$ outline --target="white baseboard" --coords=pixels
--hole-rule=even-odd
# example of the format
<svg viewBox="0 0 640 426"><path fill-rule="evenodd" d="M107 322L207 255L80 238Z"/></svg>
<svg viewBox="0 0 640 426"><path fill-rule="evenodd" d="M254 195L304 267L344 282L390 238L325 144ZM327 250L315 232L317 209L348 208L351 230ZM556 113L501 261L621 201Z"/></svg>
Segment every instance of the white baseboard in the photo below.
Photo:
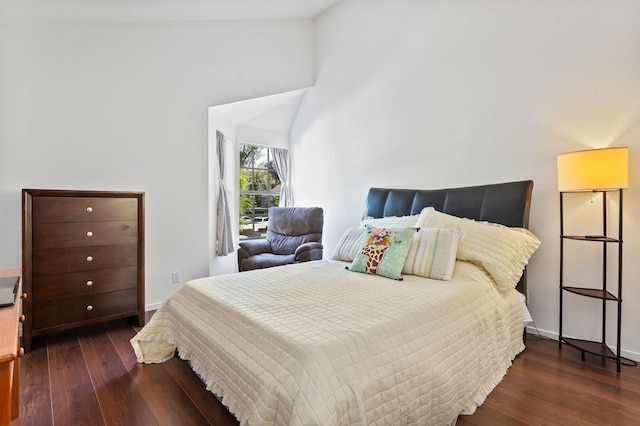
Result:
<svg viewBox="0 0 640 426"><path fill-rule="evenodd" d="M557 341L559 337L557 332L548 331L548 330L539 329L531 324L526 327L526 333L534 335L540 335L544 337L552 339ZM621 348L621 356L635 361L640 362L640 353L638 352L631 351ZM609 348L615 353L616 349L614 346ZM574 338L578 337L570 336L566 335L565 337Z"/></svg>
<svg viewBox="0 0 640 426"><path fill-rule="evenodd" d="M157 302L159 303L149 304L145 305L145 312L154 311L160 308L164 303L165 302Z"/></svg>

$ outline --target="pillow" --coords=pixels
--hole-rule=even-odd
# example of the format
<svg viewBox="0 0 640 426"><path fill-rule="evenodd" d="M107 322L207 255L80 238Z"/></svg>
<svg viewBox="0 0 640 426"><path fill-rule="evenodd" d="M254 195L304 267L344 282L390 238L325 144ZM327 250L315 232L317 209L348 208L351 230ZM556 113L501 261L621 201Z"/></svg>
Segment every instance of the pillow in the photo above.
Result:
<svg viewBox="0 0 640 426"><path fill-rule="evenodd" d="M433 207L426 207L420 214L417 226L428 228L459 228L461 232L457 253L458 259L477 263L487 270L493 279L499 291L504 292L515 288L529 259L541 243L536 236L524 228L508 228L461 218L436 211Z"/></svg>
<svg viewBox="0 0 640 426"><path fill-rule="evenodd" d="M416 275L428 278L449 281L451 280L455 264L460 232L459 228L421 228L414 236L402 270L402 274Z"/></svg>
<svg viewBox="0 0 640 426"><path fill-rule="evenodd" d="M400 216L402 217L393 216L380 218L376 218L368 217L364 219L360 222L360 228L364 228L368 225L381 228L404 228L415 227L416 224L419 218L419 215L413 215L409 216Z"/></svg>
<svg viewBox="0 0 640 426"><path fill-rule="evenodd" d="M351 271L365 273L382 276L394 279L401 279L401 274L407 254L411 245L412 237L416 232L416 228L378 228L367 225L365 234L359 250L354 259L350 268Z"/></svg>
<svg viewBox="0 0 640 426"><path fill-rule="evenodd" d="M332 256L332 259L337 260L352 262L360 248L365 234L367 230L364 228L350 228L345 231L337 245Z"/></svg>

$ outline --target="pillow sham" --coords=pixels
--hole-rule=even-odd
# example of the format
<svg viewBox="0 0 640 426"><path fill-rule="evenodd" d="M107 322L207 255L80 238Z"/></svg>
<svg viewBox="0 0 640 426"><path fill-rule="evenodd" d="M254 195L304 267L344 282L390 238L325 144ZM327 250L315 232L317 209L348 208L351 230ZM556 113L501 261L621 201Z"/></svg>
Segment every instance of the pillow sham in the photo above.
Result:
<svg viewBox="0 0 640 426"><path fill-rule="evenodd" d="M412 237L416 232L416 228L378 228L368 225L359 250L354 259L349 270L354 272L358 272L382 276L398 280L400 280L403 267L412 241Z"/></svg>
<svg viewBox="0 0 640 426"><path fill-rule="evenodd" d="M336 260L352 262L362 245L363 239L367 229L363 227L361 228L348 228L341 237L332 255L332 259Z"/></svg>
<svg viewBox="0 0 640 426"><path fill-rule="evenodd" d="M360 228L364 228L368 225L381 228L383 227L390 228L404 228L415 227L416 224L419 218L419 215L411 215L407 216L399 216L401 217L394 216L379 218L374 218L368 217L364 219L360 222Z"/></svg>
<svg viewBox="0 0 640 426"><path fill-rule="evenodd" d="M460 234L460 229L456 228L421 228L415 233L402 270L403 274L417 275L423 277L447 281L451 280L455 264Z"/></svg>
<svg viewBox="0 0 640 426"><path fill-rule="evenodd" d="M497 226L493 224L479 222L469 219L461 218L436 211L433 207L427 207L422 210L417 226L428 228L459 228L461 232L457 253L457 258L461 260L476 262L486 269L493 279L498 290L502 292L515 288L530 257L540 245L539 239L528 230L521 228L512 228Z"/></svg>

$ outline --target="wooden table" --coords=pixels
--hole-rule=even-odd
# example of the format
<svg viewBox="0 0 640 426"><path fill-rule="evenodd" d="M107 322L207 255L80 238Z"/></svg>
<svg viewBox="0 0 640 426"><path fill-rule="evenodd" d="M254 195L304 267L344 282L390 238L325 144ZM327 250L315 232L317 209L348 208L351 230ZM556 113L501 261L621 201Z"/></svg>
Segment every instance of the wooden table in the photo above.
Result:
<svg viewBox="0 0 640 426"><path fill-rule="evenodd" d="M19 334L19 322L24 321L24 317L20 313L21 299L26 298L26 294L22 294L22 281L21 278L17 294L21 296L17 298L16 303L12 306L4 307L0 307L0 426L10 425L11 421L19 416L19 358L23 356L24 350L20 347ZM21 269L10 269L8 270L0 270L0 277L13 276L17 276L21 277Z"/></svg>

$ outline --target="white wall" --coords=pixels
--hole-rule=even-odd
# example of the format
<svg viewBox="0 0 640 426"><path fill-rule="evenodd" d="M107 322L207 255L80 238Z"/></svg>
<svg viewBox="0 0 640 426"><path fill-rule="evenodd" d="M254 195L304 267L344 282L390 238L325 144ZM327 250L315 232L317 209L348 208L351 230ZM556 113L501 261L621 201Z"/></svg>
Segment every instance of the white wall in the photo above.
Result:
<svg viewBox="0 0 640 426"><path fill-rule="evenodd" d="M555 163L557 154L591 147L630 146L630 187L625 193L623 344L626 355L640 360L640 262L640 174L640 2L629 0L545 0L541 1L463 0L456 1L346 0L317 20L316 84L304 99L291 136L294 191L297 205L318 204L325 208L325 255L329 256L343 230L358 223L367 189L372 186L438 188L527 179L535 180L530 226L543 242L529 265L529 305L538 328L547 335L558 336L559 210ZM565 334L599 340L597 315L588 314L598 307L591 300L574 298L566 312ZM593 272L584 266L597 264L600 256L587 248L583 256L569 255L569 268L588 279ZM579 220L589 209L589 199L583 199L570 220ZM610 329L610 343L615 342L615 333ZM611 323L616 309L609 308Z"/></svg>
<svg viewBox="0 0 640 426"><path fill-rule="evenodd" d="M163 23L0 23L0 269L21 266L21 188L131 190L146 191L146 307L155 307L178 287L171 283L171 271L180 270L182 281L208 275L209 257L208 106L306 87L313 82L313 20L293 20L289 21L262 21Z"/></svg>

